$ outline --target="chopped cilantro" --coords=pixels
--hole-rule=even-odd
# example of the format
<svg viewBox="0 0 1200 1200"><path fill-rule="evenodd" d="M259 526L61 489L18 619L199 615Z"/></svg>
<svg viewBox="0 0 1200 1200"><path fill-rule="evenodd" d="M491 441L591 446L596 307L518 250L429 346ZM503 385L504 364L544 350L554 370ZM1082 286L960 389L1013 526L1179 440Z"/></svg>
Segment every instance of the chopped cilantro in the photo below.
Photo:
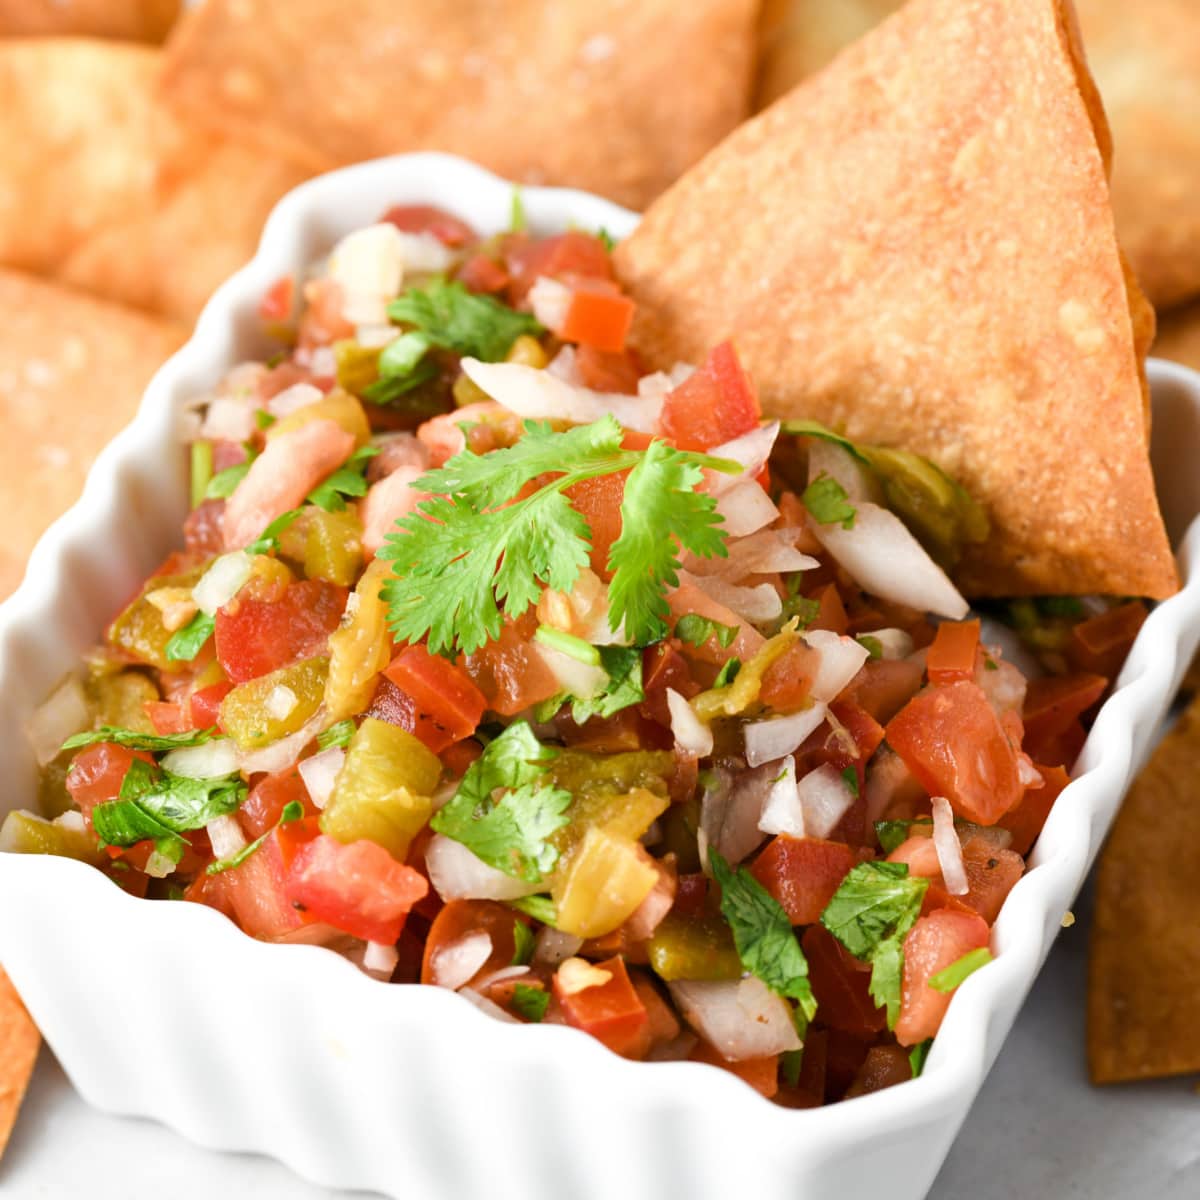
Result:
<svg viewBox="0 0 1200 1200"><path fill-rule="evenodd" d="M992 961L992 955L988 947L981 947L968 952L939 972L929 978L929 986L941 993L952 992L977 970Z"/></svg>
<svg viewBox="0 0 1200 1200"><path fill-rule="evenodd" d="M572 703L572 717L577 724L582 724L592 716L606 718L645 699L642 674L642 652L638 647L604 646L598 648L600 664L608 675L608 681L600 694L586 700L574 699Z"/></svg>
<svg viewBox="0 0 1200 1200"><path fill-rule="evenodd" d="M883 654L883 648L882 643L879 638L868 634L866 635L860 635L855 639L860 645L867 649L871 660L878 660L882 658Z"/></svg>
<svg viewBox="0 0 1200 1200"><path fill-rule="evenodd" d="M362 399L381 407L397 404L401 399L438 375L440 369L437 363L429 359L423 359L406 374L383 375L363 389L360 395ZM419 411L433 417L440 409L440 405L423 403L414 407Z"/></svg>
<svg viewBox="0 0 1200 1200"><path fill-rule="evenodd" d="M601 242L607 252L611 254L614 249L616 244L616 240L610 232L604 227L600 227L597 231L596 235L597 239Z"/></svg>
<svg viewBox="0 0 1200 1200"><path fill-rule="evenodd" d="M279 537L292 523L300 517L302 509L297 508L283 513L269 524L263 531L259 538L244 547L245 552L251 556L268 554L279 550Z"/></svg>
<svg viewBox="0 0 1200 1200"><path fill-rule="evenodd" d="M583 639L550 626L539 625L534 634L534 640L569 657L587 665L600 666L600 654L598 648Z"/></svg>
<svg viewBox="0 0 1200 1200"><path fill-rule="evenodd" d="M849 765L842 770L841 775L856 800L859 796L859 785L857 769L854 765Z"/></svg>
<svg viewBox="0 0 1200 1200"><path fill-rule="evenodd" d="M844 530L852 529L856 518L856 510L849 502L848 494L837 480L826 474L820 474L805 490L802 495L802 501L809 512L819 524L840 524Z"/></svg>
<svg viewBox="0 0 1200 1200"><path fill-rule="evenodd" d="M738 627L725 625L690 612L678 620L675 629L675 636L684 642L696 647L701 647L711 639L715 637L722 648L728 649L737 638L739 631Z"/></svg>
<svg viewBox="0 0 1200 1200"><path fill-rule="evenodd" d="M512 232L524 232L527 228L527 220L524 206L522 189L518 186L513 186L510 204L510 216L509 227Z"/></svg>
<svg viewBox="0 0 1200 1200"><path fill-rule="evenodd" d="M472 293L460 282L436 278L422 288L411 289L388 305L388 315L394 321L411 325L425 337L430 345L489 362L501 361L519 335L543 333L542 327L531 314L516 311L490 296Z"/></svg>
<svg viewBox="0 0 1200 1200"><path fill-rule="evenodd" d="M930 1038L914 1046L909 1055L909 1060L913 1078L919 1077L923 1071L926 1060L934 1040Z"/></svg>
<svg viewBox="0 0 1200 1200"><path fill-rule="evenodd" d="M571 794L546 782L547 767L558 751L539 743L526 721L513 724L486 747L482 755L468 768L452 800L431 818L432 829L462 843L481 860L515 878L537 883L553 869L559 854L548 838L569 821L564 812L571 802ZM501 788L505 792L497 802L492 796Z"/></svg>
<svg viewBox="0 0 1200 1200"><path fill-rule="evenodd" d="M228 858L215 861L206 867L206 875L216 875L240 866L260 848L273 831L269 830ZM299 801L292 801L284 806L276 827L303 818L303 806Z"/></svg>
<svg viewBox="0 0 1200 1200"><path fill-rule="evenodd" d="M335 746L347 747L356 730L354 719L348 718L337 723L320 733L316 738L319 751Z"/></svg>
<svg viewBox="0 0 1200 1200"><path fill-rule="evenodd" d="M204 499L223 499L231 496L248 472L251 464L247 461L224 469L216 473L210 478L204 491Z"/></svg>
<svg viewBox="0 0 1200 1200"><path fill-rule="evenodd" d="M808 964L785 911L745 867L740 867L735 871L715 848L709 847L709 859L713 874L721 889L720 909L731 928L738 953L744 967L779 995L796 1000L805 1017L811 1021L816 1011L816 1002L808 978Z"/></svg>
<svg viewBox="0 0 1200 1200"><path fill-rule="evenodd" d="M514 1010L526 1020L535 1023L540 1023L544 1018L550 1002L550 994L543 988L518 982L515 986L511 1003Z"/></svg>
<svg viewBox="0 0 1200 1200"><path fill-rule="evenodd" d="M741 667L741 660L733 656L724 663L714 680L713 687L715 689L727 686L737 677Z"/></svg>
<svg viewBox="0 0 1200 1200"><path fill-rule="evenodd" d="M165 648L165 656L170 661L192 661L213 634L215 627L215 619L212 615L198 611L187 624L173 633Z"/></svg>
<svg viewBox="0 0 1200 1200"><path fill-rule="evenodd" d="M331 474L308 494L307 501L328 512L337 512L346 509L345 497L359 498L365 495L368 489L365 472L369 459L380 453L380 448L368 445L355 450L343 466Z"/></svg>
<svg viewBox="0 0 1200 1200"><path fill-rule="evenodd" d="M881 820L875 822L875 830L877 838L885 853L890 854L910 836L911 828L914 824L931 824L930 819L916 820Z"/></svg>
<svg viewBox="0 0 1200 1200"><path fill-rule="evenodd" d="M510 901L511 906L540 922L553 928L557 920L557 912L556 907L550 896L537 894Z"/></svg>
<svg viewBox="0 0 1200 1200"><path fill-rule="evenodd" d="M277 419L275 416L265 409L256 409L254 417L257 428L264 431L276 423Z"/></svg>
<svg viewBox="0 0 1200 1200"><path fill-rule="evenodd" d="M532 959L536 937L528 925L522 921L514 919L514 953L510 965L525 965Z"/></svg>
<svg viewBox="0 0 1200 1200"><path fill-rule="evenodd" d="M105 725L96 730L79 733L68 738L62 745L61 750L73 750L101 742L116 744L132 749L155 753L160 753L179 748L196 746L209 742L215 735L215 727L202 730L192 730L179 733L162 735L144 733L129 729Z"/></svg>
<svg viewBox="0 0 1200 1200"><path fill-rule="evenodd" d="M817 619L820 614L821 605L819 600L798 595L793 595L783 600L781 615L779 622L781 628L792 620L797 620L799 629L806 629Z"/></svg>
<svg viewBox="0 0 1200 1200"><path fill-rule="evenodd" d="M999 669L998 664L994 659L987 655L984 655L984 668L989 671L995 671Z"/></svg>

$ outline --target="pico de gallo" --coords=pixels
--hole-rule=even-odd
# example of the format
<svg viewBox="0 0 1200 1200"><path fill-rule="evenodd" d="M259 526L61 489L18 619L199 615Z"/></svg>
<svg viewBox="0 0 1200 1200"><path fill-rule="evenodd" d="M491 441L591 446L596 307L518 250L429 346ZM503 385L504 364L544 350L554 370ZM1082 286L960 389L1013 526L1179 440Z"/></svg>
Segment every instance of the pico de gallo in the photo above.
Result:
<svg viewBox="0 0 1200 1200"><path fill-rule="evenodd" d="M767 421L732 343L717 344L702 363L649 373L626 342L635 310L613 276L607 237L576 230L538 238L520 226L489 239L441 209L405 206L348 235L304 279L281 279L261 301L263 326L281 347L269 361L240 364L190 414L191 505L178 548L132 594L97 646L36 714L30 731L42 768L40 814L12 812L0 832L0 849L82 858L134 896L210 905L259 940L325 944L381 980L449 988L500 1021L573 1025L630 1059L701 1061L733 1073L782 1106L809 1107L888 1086L916 1075L958 985L990 960L990 928L1078 754L1084 727L1145 613L1139 602L1020 601L998 622L973 616L947 573L964 544L987 537L987 520L960 487L930 463L895 449L858 445L814 423Z"/></svg>

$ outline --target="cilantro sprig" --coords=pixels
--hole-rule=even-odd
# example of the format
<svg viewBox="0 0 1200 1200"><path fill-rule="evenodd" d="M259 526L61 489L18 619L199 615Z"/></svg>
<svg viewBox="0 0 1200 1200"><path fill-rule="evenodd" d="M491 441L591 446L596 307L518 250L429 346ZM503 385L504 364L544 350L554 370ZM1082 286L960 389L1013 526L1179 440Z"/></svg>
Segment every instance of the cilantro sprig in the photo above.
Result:
<svg viewBox="0 0 1200 1200"><path fill-rule="evenodd" d="M479 456L467 449L411 485L434 496L398 522L378 556L392 561L394 574L383 590L396 640L427 640L431 652L474 651L500 635L503 617L517 618L538 600L544 587L569 592L589 558L592 530L564 493L571 485L628 470L621 509L622 532L610 549L609 623L614 631L623 626L630 641L642 646L666 637L668 609L665 590L678 582L680 547L705 558L727 555L714 498L695 490L705 468L734 472L737 464L653 442L646 450L623 450L623 431L615 419L607 415L596 422L556 433L548 423L526 421L524 435L514 446ZM524 488L548 473L557 476L520 499L514 499Z"/></svg>
<svg viewBox="0 0 1200 1200"><path fill-rule="evenodd" d="M126 728L105 725L95 730L78 733L68 738L61 747L63 751L80 749L98 743L111 743L131 749L154 753L163 753L174 749L197 746L209 742L216 734L216 727L165 735L149 734Z"/></svg>
<svg viewBox="0 0 1200 1200"><path fill-rule="evenodd" d="M347 507L345 497L358 498L366 495L368 488L365 471L370 459L380 453L380 447L367 445L355 450L343 465L314 488L306 498L308 502L328 512L341 512Z"/></svg>
<svg viewBox="0 0 1200 1200"><path fill-rule="evenodd" d="M165 647L165 655L168 661L193 661L215 630L215 619L213 615L199 611L182 627L174 632Z"/></svg>
<svg viewBox="0 0 1200 1200"><path fill-rule="evenodd" d="M421 288L412 288L388 305L388 314L391 320L411 326L422 335L429 347L436 347L489 362L502 361L516 339L523 334L539 335L544 327L530 314L514 310L490 296L472 293L460 282L438 277Z"/></svg>
<svg viewBox="0 0 1200 1200"><path fill-rule="evenodd" d="M568 823L565 811L572 801L571 794L548 783L546 770L558 751L539 743L527 721L513 723L484 749L484 753L468 768L453 798L430 820L431 828L463 844L484 862L513 877L533 884L541 881L557 862L559 852L548 840L555 831Z"/></svg>

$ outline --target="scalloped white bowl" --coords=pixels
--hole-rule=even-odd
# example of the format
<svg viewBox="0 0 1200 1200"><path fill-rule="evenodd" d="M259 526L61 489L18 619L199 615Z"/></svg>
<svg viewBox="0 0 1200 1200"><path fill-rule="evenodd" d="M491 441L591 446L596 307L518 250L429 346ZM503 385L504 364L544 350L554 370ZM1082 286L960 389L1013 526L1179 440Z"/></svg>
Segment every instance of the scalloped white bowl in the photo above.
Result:
<svg viewBox="0 0 1200 1200"><path fill-rule="evenodd" d="M256 943L210 908L132 899L86 865L62 859L0 854L0 957L75 1086L88 1102L108 1111L156 1118L203 1145L271 1154L314 1182L399 1196L598 1200L685 1196L693 1200L816 1198L909 1200L925 1194L1020 1006L1200 639L1200 476L1200 374L1153 362L1154 456L1161 497L1188 584L1149 617L1082 753L1078 776L1056 804L1025 876L1013 890L995 926L996 962L967 981L955 997L921 1079L818 1111L774 1107L731 1075L702 1065L628 1063L570 1028L502 1025L445 990L377 983L325 949ZM100 453L80 501L39 541L21 589L0 608L0 774L8 783L0 808L36 807L35 768L22 731L31 712L178 536L188 489L176 422L184 402L214 385L230 365L262 350L255 308L267 287L396 203L434 203L452 209L485 233L508 226L511 185L461 160L425 153L376 161L317 178L285 197L270 216L256 258L215 293L189 342L155 375L134 422ZM572 224L625 235L638 218L602 200L576 191L526 188L523 201L532 228L549 233Z"/></svg>

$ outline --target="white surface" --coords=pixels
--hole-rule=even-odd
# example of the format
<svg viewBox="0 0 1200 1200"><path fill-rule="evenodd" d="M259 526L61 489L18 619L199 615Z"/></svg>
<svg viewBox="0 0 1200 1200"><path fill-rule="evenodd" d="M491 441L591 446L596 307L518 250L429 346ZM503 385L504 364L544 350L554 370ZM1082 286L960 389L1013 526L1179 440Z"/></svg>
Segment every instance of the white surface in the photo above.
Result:
<svg viewBox="0 0 1200 1200"><path fill-rule="evenodd" d="M928 1200L1010 1200L1014 1197L1084 1200L1193 1200L1200 1192L1200 1101L1193 1078L1097 1090L1086 1083L1082 1021L1088 913L1081 904L1076 925L1061 935ZM108 1117L84 1105L45 1050L0 1175L0 1195L13 1200L51 1200L87 1196L92 1200L129 1200L132 1175L126 1170L104 1170L102 1163L136 1164L137 1179L160 1179L172 1200L210 1200L214 1195L261 1200L341 1200L369 1194L322 1189L301 1180L282 1166L259 1156L219 1154L196 1147L161 1126L148 1121Z"/></svg>
<svg viewBox="0 0 1200 1200"><path fill-rule="evenodd" d="M725 1199L746 1189L746 1157L730 1148L753 1147L755 1200L914 1199L925 1193L1006 1034L1200 637L1200 521L1183 540L1184 591L1152 612L1084 749L1078 774L1047 822L1027 875L1014 887L994 928L996 959L957 992L920 1080L824 1109L796 1112L768 1104L730 1074L692 1063L628 1064L574 1029L498 1024L442 989L377 984L341 958L314 947L257 944L203 905L136 902L88 867L62 858L0 854L0 958L83 1096L110 1112L153 1115L205 1146L270 1152L312 1181L383 1189L397 1197L506 1200ZM507 226L511 186L469 164L437 154L370 162L314 179L283 199L268 221L258 255L210 301L190 342L155 375L134 424L101 452L81 500L35 547L27 581L0 611L0 810L32 804L33 764L20 729L106 620L177 538L187 493L174 420L184 403L214 385L229 366L260 348L256 304L267 287L394 203L431 203L453 208L485 234ZM1176 535L1200 509L1200 376L1166 364L1154 364L1155 460L1165 511ZM582 193L528 188L523 203L534 229L603 226L622 237L636 217ZM182 1150L160 1160L164 1189L183 1182ZM88 1196L111 1157L85 1157ZM126 1193L147 1194L136 1156L137 1186L123 1178ZM70 1140L55 1155L82 1158Z"/></svg>

